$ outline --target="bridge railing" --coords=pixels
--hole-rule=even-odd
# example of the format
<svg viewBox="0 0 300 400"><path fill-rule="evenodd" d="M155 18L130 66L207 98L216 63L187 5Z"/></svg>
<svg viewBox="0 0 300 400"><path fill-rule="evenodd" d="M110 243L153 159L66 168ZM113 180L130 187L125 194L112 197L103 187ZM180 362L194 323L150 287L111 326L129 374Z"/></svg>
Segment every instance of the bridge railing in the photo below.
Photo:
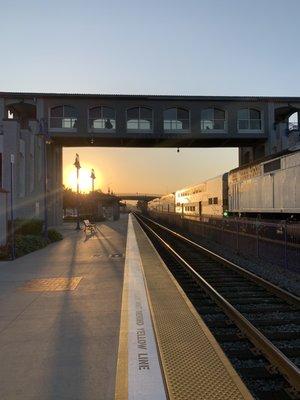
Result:
<svg viewBox="0 0 300 400"><path fill-rule="evenodd" d="M300 124L297 122L289 122L288 124L287 133L294 131L299 131L300 129Z"/></svg>

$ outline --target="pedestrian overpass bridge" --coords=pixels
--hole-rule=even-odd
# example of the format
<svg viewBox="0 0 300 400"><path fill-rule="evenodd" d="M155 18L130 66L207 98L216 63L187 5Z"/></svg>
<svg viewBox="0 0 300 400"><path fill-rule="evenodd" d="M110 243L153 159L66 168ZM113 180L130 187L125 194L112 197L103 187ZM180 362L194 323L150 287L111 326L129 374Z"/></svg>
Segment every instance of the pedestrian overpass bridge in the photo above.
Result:
<svg viewBox="0 0 300 400"><path fill-rule="evenodd" d="M44 197L47 192L49 224L58 224L62 218L62 201L61 197L62 177L62 148L66 146L70 147L87 146L146 147L238 147L240 165L289 148L299 141L299 127L300 97L202 96L152 95L112 95L80 94L0 92L0 188L13 192L13 200L17 218L37 217L42 218L46 215ZM289 119L292 114L298 114L298 122L290 128ZM140 195L130 194L123 199L140 200ZM154 197L150 195L142 195L148 200Z"/></svg>
<svg viewBox="0 0 300 400"><path fill-rule="evenodd" d="M252 146L266 141L273 134L274 126L292 110L300 109L300 98L243 97L229 96L180 96L120 95L69 94L47 93L16 93L0 92L0 105L2 103L4 117L11 116L13 120L19 121L22 128L26 128L30 121L37 121L39 125L39 130L43 132L58 144L65 146L116 146L139 147L205 147Z"/></svg>
<svg viewBox="0 0 300 400"><path fill-rule="evenodd" d="M115 193L117 194L113 194L121 200L126 200L139 201L148 202L154 199L163 196L160 194L152 194L134 193Z"/></svg>

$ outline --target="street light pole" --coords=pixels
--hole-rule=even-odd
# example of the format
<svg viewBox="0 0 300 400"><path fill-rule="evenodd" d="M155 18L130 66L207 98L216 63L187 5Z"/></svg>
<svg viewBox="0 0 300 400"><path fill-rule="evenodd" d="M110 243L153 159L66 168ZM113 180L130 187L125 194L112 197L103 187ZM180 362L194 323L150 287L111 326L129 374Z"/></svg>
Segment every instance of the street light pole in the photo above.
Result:
<svg viewBox="0 0 300 400"><path fill-rule="evenodd" d="M77 219L76 230L80 230L80 224L79 207L79 173L80 167L81 169L79 158L79 156L76 152L76 156L74 164L75 168L76 166L77 172Z"/></svg>
<svg viewBox="0 0 300 400"><path fill-rule="evenodd" d="M91 170L91 175L90 176L92 180L92 192L94 192L94 181L96 178L94 169Z"/></svg>
<svg viewBox="0 0 300 400"><path fill-rule="evenodd" d="M47 153L47 145L46 134L44 134L43 137L44 157L44 221L45 225L44 228L44 235L47 240L48 236L48 212L47 208L48 206L47 202L48 190L48 172Z"/></svg>
<svg viewBox="0 0 300 400"><path fill-rule="evenodd" d="M13 200L13 175L14 169L13 171L14 159L14 154L11 154L10 164L11 174L10 179L10 206L11 228L10 226L11 234L11 257L13 261L15 258L15 239L14 234L15 236L14 227L14 219Z"/></svg>

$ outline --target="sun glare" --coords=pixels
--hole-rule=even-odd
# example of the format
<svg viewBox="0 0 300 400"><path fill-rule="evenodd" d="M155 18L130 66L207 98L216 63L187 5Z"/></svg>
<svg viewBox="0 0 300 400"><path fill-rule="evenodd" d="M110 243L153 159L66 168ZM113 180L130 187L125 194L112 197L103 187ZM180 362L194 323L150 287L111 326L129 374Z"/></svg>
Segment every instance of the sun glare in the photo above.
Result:
<svg viewBox="0 0 300 400"><path fill-rule="evenodd" d="M79 188L80 192L90 192L92 189L91 168L81 167L79 173ZM74 166L70 166L65 169L64 174L64 185L69 188L75 191L77 190L77 174L76 170ZM101 175L99 171L95 168L95 173L96 177L95 182L95 190L101 188Z"/></svg>

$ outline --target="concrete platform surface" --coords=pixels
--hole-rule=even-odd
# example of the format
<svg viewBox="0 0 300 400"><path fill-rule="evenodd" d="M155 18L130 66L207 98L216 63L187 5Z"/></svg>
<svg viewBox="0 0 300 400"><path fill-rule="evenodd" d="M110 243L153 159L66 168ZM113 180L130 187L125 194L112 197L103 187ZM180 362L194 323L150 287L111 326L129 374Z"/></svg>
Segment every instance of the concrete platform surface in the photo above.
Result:
<svg viewBox="0 0 300 400"><path fill-rule="evenodd" d="M94 235L86 235L82 232L74 232L74 225L63 225L64 240L11 262L0 263L0 400L65 400L114 399L114 392L119 332L124 260L127 226L127 216L123 216L120 221L97 224L100 230Z"/></svg>
<svg viewBox="0 0 300 400"><path fill-rule="evenodd" d="M223 352L221 348L187 297L174 278L135 218L130 214L128 226L121 323L115 400L187 400L253 400L252 396Z"/></svg>

